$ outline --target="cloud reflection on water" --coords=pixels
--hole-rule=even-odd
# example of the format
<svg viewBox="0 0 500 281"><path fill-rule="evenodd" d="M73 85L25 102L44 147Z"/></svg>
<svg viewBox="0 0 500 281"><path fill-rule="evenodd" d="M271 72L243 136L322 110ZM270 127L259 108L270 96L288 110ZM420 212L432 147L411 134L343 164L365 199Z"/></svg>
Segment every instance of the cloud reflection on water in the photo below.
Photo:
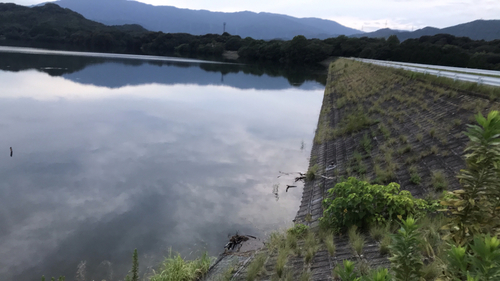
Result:
<svg viewBox="0 0 500 281"><path fill-rule="evenodd" d="M7 152L0 159L0 255L10 258L0 261L0 276L2 280L31 280L34 276L66 274L71 279L80 260L87 260L87 267L92 271L104 260L111 261L118 279L127 270L132 249L138 248L143 260L142 266L155 264L171 247L185 254L206 247L212 255L219 253L228 233L237 231L260 235L289 223L297 211L302 189L280 194L280 200L276 203L272 190L273 184L281 182L282 187L289 181L276 178L278 171L302 171L306 169L308 152L300 150L301 141L310 142L319 113L322 91L306 91L293 88L279 91L265 90L242 90L224 86L175 85L149 84L112 89L75 83L60 77L51 77L38 71L24 71L19 73L0 72L0 128L2 135L0 146ZM16 151L13 158L7 157L9 145Z"/></svg>

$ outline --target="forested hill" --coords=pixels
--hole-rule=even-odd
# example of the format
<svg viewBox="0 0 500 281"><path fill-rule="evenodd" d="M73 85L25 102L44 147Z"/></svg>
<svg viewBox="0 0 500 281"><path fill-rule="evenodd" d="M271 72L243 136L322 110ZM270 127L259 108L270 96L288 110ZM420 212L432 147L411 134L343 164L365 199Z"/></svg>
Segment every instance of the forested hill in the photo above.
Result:
<svg viewBox="0 0 500 281"><path fill-rule="evenodd" d="M500 39L500 20L477 20L471 22L445 28L441 29L432 27L427 27L410 32L408 31L393 30L388 28L382 29L373 32L351 35L354 37L387 38L392 35L395 35L402 41L409 39L419 38L423 36L431 36L439 34L448 34L460 37L467 37L476 40L485 40L489 41L493 40Z"/></svg>
<svg viewBox="0 0 500 281"><path fill-rule="evenodd" d="M48 3L42 6L31 7L33 8L7 3L0 3L0 44L7 43L12 41L20 43L47 43L79 46L80 49L87 50L100 50L113 49L113 47L133 45L134 39L137 35L147 32L147 30L138 25L107 26L103 24L88 20L81 15L71 10L62 8L57 5Z"/></svg>
<svg viewBox="0 0 500 281"><path fill-rule="evenodd" d="M193 35L182 33L168 33L147 31L138 25L118 26L108 26L87 20L79 14L52 4L30 8L9 4L0 4L0 45L47 47L39 43L50 44L50 48L61 49L76 49L84 51L117 52L171 56L220 58L225 51L237 52L241 62L260 62L296 66L316 64L330 57L357 57L450 66L500 70L500 40L486 41L479 41L468 38L442 34L431 36L423 36L418 39L410 39L400 42L396 36L386 38L352 38L340 36L323 40L306 38L300 35L290 40L256 40L226 33L222 34Z"/></svg>
<svg viewBox="0 0 500 281"><path fill-rule="evenodd" d="M48 3L42 6L36 6L31 8L9 3L0 3L0 29L3 34L16 34L20 35L25 31L29 30L34 36L38 30L43 30L48 36L67 35L77 31L83 31L94 32L98 31L111 32L115 31L132 32L146 32L147 30L138 25L107 26L103 24L86 19L81 15L69 9L64 9L54 4Z"/></svg>
<svg viewBox="0 0 500 281"><path fill-rule="evenodd" d="M258 39L291 39L297 35L303 35L307 38L317 38L324 39L340 35L349 35L363 32L346 27L334 21L312 18L298 18L280 14L266 13L257 13L246 11L229 13L200 10L181 9L171 6L154 6L135 1L121 0L59 0L54 3L82 14L86 18L110 25L134 23L139 24L151 31L161 31L165 33L187 33L195 35L214 33L223 34L223 24L226 23L225 31L231 34Z"/></svg>

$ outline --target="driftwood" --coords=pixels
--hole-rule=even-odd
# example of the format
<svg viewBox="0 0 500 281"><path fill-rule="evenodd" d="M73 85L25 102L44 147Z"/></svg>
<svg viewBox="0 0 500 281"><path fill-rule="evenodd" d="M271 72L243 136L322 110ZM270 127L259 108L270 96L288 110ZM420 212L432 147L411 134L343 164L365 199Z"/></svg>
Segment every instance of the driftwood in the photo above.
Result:
<svg viewBox="0 0 500 281"><path fill-rule="evenodd" d="M236 235L231 236L228 243L226 244L224 248L227 250L233 250L239 245L243 242L244 242L250 239L251 238L256 239L256 237L255 236L247 235L239 235L237 232Z"/></svg>
<svg viewBox="0 0 500 281"><path fill-rule="evenodd" d="M300 176L296 177L295 178L295 182L301 181L305 183L306 175L305 173L297 172L286 173L286 172L279 171L280 175L279 174L277 178L279 178L284 175L288 176L293 174L297 174Z"/></svg>

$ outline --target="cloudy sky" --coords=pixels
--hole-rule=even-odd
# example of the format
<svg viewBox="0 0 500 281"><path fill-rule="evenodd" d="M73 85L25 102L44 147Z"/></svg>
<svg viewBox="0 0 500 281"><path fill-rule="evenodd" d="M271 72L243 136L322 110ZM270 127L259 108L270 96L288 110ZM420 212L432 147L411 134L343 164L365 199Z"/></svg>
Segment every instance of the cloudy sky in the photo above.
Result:
<svg viewBox="0 0 500 281"><path fill-rule="evenodd" d="M381 28L387 27L395 29L416 29L428 26L442 28L479 19L500 19L500 5L498 0L368 0L355 0L351 1L339 0L251 0L236 1L222 0L141 0L140 2L156 5L169 5L183 8L230 12L247 10L257 12L268 12L285 14L298 17L317 17L336 21L349 27L371 31ZM23 5L30 5L47 1L41 0L14 0L13 2Z"/></svg>

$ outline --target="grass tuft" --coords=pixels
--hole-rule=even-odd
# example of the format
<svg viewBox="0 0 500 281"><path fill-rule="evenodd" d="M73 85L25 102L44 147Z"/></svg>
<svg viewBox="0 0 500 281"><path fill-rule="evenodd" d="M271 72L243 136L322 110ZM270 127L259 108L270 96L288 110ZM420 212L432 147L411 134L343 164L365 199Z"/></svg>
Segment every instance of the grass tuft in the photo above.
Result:
<svg viewBox="0 0 500 281"><path fill-rule="evenodd" d="M390 236L391 235L385 235L381 240L379 244L379 250L381 255L386 255L390 253L390 247L392 240Z"/></svg>
<svg viewBox="0 0 500 281"><path fill-rule="evenodd" d="M156 274L149 279L152 281L167 281L190 280L197 280L203 277L208 271L211 263L211 259L205 251L201 258L191 261L184 260L179 254L172 256L172 252L170 249L169 256L163 262L161 266L160 272Z"/></svg>
<svg viewBox="0 0 500 281"><path fill-rule="evenodd" d="M388 230L387 227L377 224L370 226L370 236L376 241L381 241L384 237L384 236L388 234Z"/></svg>
<svg viewBox="0 0 500 281"><path fill-rule="evenodd" d="M355 254L360 257L363 251L364 245L365 245L365 241L364 237L360 234L356 226L352 226L349 230L348 232L349 242L352 249Z"/></svg>
<svg viewBox="0 0 500 281"><path fill-rule="evenodd" d="M247 276L246 280L249 281L254 281L260 274L263 270L266 259L266 256L263 254L259 254L259 255L255 257L251 263L249 265L247 271ZM180 280L182 279L177 279Z"/></svg>
<svg viewBox="0 0 500 281"><path fill-rule="evenodd" d="M432 186L437 190L435 191L440 191L447 190L448 186L448 182L445 175L442 171L433 171L432 173L431 182Z"/></svg>
<svg viewBox="0 0 500 281"><path fill-rule="evenodd" d="M286 247L282 248L280 248L279 251L276 263L276 273L279 278L281 278L282 277L285 270L285 266L288 260L288 257L289 249Z"/></svg>
<svg viewBox="0 0 500 281"><path fill-rule="evenodd" d="M334 256L336 248L335 242L334 241L334 237L333 233L331 233L325 236L327 237L324 238L324 242L326 246L328 252L330 256Z"/></svg>

